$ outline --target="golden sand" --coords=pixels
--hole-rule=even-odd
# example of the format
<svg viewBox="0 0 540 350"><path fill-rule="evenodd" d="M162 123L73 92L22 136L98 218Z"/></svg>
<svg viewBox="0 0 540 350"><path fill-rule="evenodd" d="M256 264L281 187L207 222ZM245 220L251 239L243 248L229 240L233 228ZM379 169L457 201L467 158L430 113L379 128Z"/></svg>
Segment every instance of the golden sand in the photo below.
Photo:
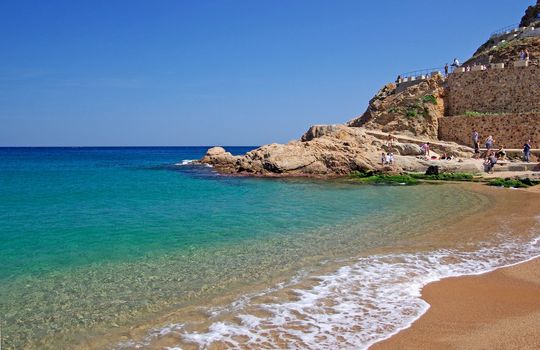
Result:
<svg viewBox="0 0 540 350"><path fill-rule="evenodd" d="M540 258L531 261L482 275L451 278L430 284L423 289L422 297L432 306L427 312L409 328L389 339L374 345L371 349L381 350L386 349L540 349ZM532 188L521 192L533 193L534 198L529 195L519 208L502 204L510 214L523 210L532 217L540 212L540 188ZM506 197L508 193L503 191L502 196ZM511 197L519 192L515 190Z"/></svg>

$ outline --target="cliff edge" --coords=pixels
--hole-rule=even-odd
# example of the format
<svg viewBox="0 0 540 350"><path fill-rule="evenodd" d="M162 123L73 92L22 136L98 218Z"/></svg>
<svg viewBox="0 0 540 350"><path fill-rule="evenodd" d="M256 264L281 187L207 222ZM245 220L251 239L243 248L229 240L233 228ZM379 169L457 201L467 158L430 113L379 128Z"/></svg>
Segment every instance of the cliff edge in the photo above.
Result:
<svg viewBox="0 0 540 350"><path fill-rule="evenodd" d="M391 83L384 86L369 102L368 107L363 114L343 124L335 125L317 125L310 127L300 139L284 144L273 144L265 145L240 156L234 156L221 147L212 147L199 162L212 165L218 172L256 176L302 176L333 177L344 176L356 171L369 171L398 172L407 171L424 172L431 165L438 165L441 171L482 172L482 162L469 160L473 154L473 149L451 142L440 140L440 121L452 107L449 103L459 97L455 89L458 84L453 85L454 90L449 91L449 81L438 72L428 76L408 77L397 84ZM521 34L514 35L508 40L493 37L480 47L467 62L472 74L484 74L487 79L501 80L497 74L485 74L484 61L491 61L495 58L508 65L517 59L519 51L527 48L532 60L540 58L540 36L534 36L534 28L519 28ZM424 156L419 146L428 141L434 154L444 154L454 157L452 161L434 162ZM529 8L521 22L529 25L537 19L539 3ZM517 68L507 68L514 70L508 74L515 75L523 81L537 82L536 78L526 80L522 79L523 74L534 74L535 69ZM381 156L383 152L393 152L396 161L392 166L382 165ZM464 72L452 74L470 74ZM509 35L505 32L502 37ZM535 118L540 118L540 113Z"/></svg>

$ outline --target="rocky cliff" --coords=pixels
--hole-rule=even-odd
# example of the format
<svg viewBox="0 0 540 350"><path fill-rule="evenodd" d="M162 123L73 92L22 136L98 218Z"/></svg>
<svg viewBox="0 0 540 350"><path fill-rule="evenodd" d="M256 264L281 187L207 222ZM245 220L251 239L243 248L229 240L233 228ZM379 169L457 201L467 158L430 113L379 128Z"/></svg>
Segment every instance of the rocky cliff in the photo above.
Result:
<svg viewBox="0 0 540 350"><path fill-rule="evenodd" d="M391 133L398 133L406 135L421 137L432 140L437 139L438 127L438 119L444 115L444 100L443 77L438 75L399 91L395 84L389 84L384 87L370 100L368 108L363 115L348 122L348 126L366 128Z"/></svg>
<svg viewBox="0 0 540 350"><path fill-rule="evenodd" d="M263 146L240 156L234 156L221 147L211 148L199 162L209 164L222 173L258 176L306 176L329 177L343 176L355 171L379 170L389 172L414 171L424 171L431 165L436 164L444 171L462 171L477 172L482 171L481 162L466 160L472 157L472 149L455 143L438 140L439 121L448 109L448 84L440 74L429 78L399 85L387 84L370 100L367 110L360 116L342 125L322 125L312 126L298 141L292 141L287 144L272 144ZM515 40L495 48L487 43L480 48L469 62L488 60L489 55L501 60L515 60L519 51L527 46L532 58L540 58L540 37L529 37ZM455 156L461 160L434 163L421 155L420 145L428 140L431 144L431 149L437 153ZM390 167L380 165L381 152L394 152L396 163ZM533 10L529 10L524 18L529 18ZM389 134L392 134L392 143L389 142Z"/></svg>
<svg viewBox="0 0 540 350"><path fill-rule="evenodd" d="M537 1L536 5L530 6L526 9L525 15L522 18L520 22L520 27L525 27L539 21L540 7L540 0L537 0Z"/></svg>
<svg viewBox="0 0 540 350"><path fill-rule="evenodd" d="M379 131L343 125L319 125L311 127L298 141L292 141L287 144L274 144L266 145L240 156L234 156L220 147L211 148L200 162L213 165L221 173L263 176L299 176L332 177L343 176L355 171L382 170L388 172L415 171L425 171L429 165L433 165L430 161L421 156L420 144L425 141L405 136L396 135L391 148L396 158L396 165L383 168L380 163L380 156L382 151L390 151L390 147L386 141L387 134ZM473 153L470 148L453 143L434 141L432 145L432 150L440 154L444 153L457 157L468 157ZM454 161L443 164L448 169L458 168L458 164ZM477 171L482 170L474 165L470 165L470 169Z"/></svg>
<svg viewBox="0 0 540 350"><path fill-rule="evenodd" d="M531 60L540 59L540 36L538 36L538 27L540 27L540 0L538 0L536 5L528 7L525 14L522 18L518 28L494 35L478 48L471 58L462 64L466 66L471 66L475 64L504 63L508 65L519 58L519 53L524 49L528 49ZM536 27L535 31L531 30Z"/></svg>

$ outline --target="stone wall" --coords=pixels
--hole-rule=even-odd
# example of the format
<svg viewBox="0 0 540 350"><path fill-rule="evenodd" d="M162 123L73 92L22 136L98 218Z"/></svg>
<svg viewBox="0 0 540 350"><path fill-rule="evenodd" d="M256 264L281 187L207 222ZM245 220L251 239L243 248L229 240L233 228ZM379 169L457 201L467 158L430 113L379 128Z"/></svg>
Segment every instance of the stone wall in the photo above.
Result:
<svg viewBox="0 0 540 350"><path fill-rule="evenodd" d="M527 114L515 114L493 115L471 116L459 116L443 117L439 119L439 139L447 141L452 141L462 144L472 146L472 131L475 127L480 135L481 146L483 147L484 140L490 135L494 137L496 147L503 145L506 148L521 148L525 141L530 138L532 141L533 148L540 148L540 113L531 113Z"/></svg>
<svg viewBox="0 0 540 350"><path fill-rule="evenodd" d="M519 67L521 68L508 67L501 69L492 69L450 74L447 80L447 105L446 116L463 115L466 111L488 113L509 113L514 114L519 113L540 112L540 66Z"/></svg>

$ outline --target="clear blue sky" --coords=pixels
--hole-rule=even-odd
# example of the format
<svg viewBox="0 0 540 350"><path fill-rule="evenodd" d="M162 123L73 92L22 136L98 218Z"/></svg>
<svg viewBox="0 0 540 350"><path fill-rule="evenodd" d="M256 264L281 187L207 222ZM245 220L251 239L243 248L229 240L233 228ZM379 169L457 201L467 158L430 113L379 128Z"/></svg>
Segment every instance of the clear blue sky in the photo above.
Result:
<svg viewBox="0 0 540 350"><path fill-rule="evenodd" d="M444 65L455 57L466 58L498 28L518 22L532 0L456 0L450 1L416 0L342 1L296 0L284 1L230 0L210 1L183 0L136 1L92 0L86 1L0 0L0 146L177 145L255 145L296 139L312 124L341 123L362 113L375 92L401 72Z"/></svg>

